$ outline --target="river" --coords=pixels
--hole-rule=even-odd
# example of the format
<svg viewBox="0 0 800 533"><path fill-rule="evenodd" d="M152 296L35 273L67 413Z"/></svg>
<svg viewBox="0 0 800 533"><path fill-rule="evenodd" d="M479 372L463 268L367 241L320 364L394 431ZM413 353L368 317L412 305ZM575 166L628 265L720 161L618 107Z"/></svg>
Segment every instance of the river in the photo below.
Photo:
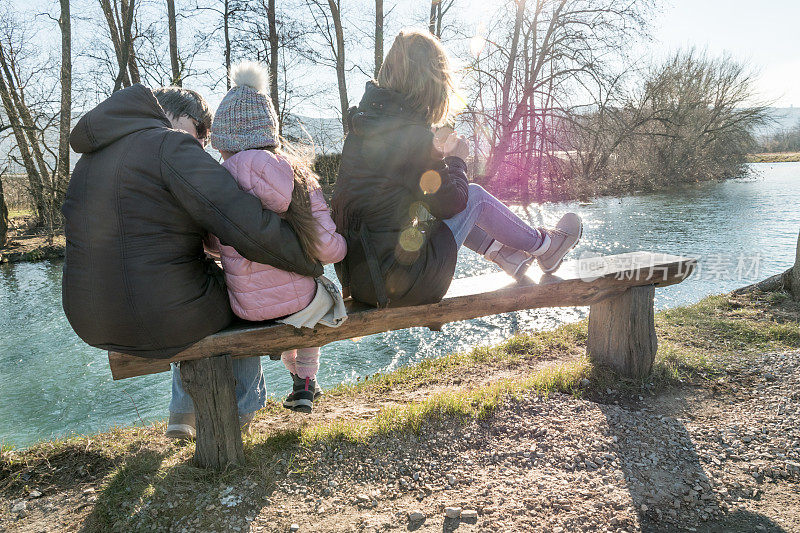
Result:
<svg viewBox="0 0 800 533"><path fill-rule="evenodd" d="M534 225L552 224L567 210L577 211L584 219L584 238L572 257L588 252L608 254L639 250L649 250L699 257L699 269L686 282L656 291L656 307L661 309L695 302L708 294L721 293L786 270L793 263L800 218L800 163L754 164L754 178L704 184L661 193L599 199L589 203L551 203L517 210ZM70 328L60 306L61 263L42 262L0 265L0 444L23 447L40 440L72 434L101 431L113 426L147 422L166 417L169 398L169 373L112 381L105 352L84 345ZM438 334L421 327L366 337L359 341L342 341L323 347L319 379L323 387L396 368L427 358L497 342L514 333L555 327L559 323L578 320L587 315L586 307L519 312L447 325ZM277 399L287 392L291 381L281 364L264 358L263 365L269 388ZM494 267L468 250L461 250L456 278L494 271ZM326 274L335 278L331 267Z"/></svg>

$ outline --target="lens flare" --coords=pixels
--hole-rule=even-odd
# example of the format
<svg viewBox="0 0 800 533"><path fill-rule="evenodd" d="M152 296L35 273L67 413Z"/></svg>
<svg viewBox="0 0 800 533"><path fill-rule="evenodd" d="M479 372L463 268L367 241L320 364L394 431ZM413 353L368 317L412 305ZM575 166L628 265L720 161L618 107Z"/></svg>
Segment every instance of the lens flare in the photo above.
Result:
<svg viewBox="0 0 800 533"><path fill-rule="evenodd" d="M420 189L426 194L435 194L441 186L442 180L440 174L434 170L428 170L420 177Z"/></svg>
<svg viewBox="0 0 800 533"><path fill-rule="evenodd" d="M425 221L430 219L431 217L428 206L423 202L413 202L409 207L409 220L411 220L413 225L418 225L419 222Z"/></svg>
<svg viewBox="0 0 800 533"><path fill-rule="evenodd" d="M466 99L460 92L456 90L451 93L448 104L449 106L449 114L452 116L458 115L460 113L466 108L468 104Z"/></svg>
<svg viewBox="0 0 800 533"><path fill-rule="evenodd" d="M407 252L416 252L420 250L424 242L424 235L415 227L409 227L402 231L399 238L399 244L402 249Z"/></svg>
<svg viewBox="0 0 800 533"><path fill-rule="evenodd" d="M470 52L473 57L477 59L486 46L486 40L484 36L485 30L485 25L481 22L476 29L476 33L470 40L469 46Z"/></svg>

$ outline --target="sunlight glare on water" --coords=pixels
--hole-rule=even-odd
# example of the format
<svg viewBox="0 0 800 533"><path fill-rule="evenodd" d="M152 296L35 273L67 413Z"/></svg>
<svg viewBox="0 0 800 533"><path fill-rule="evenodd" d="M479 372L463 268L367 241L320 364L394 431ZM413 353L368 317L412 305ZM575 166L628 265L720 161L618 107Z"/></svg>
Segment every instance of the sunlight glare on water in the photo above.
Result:
<svg viewBox="0 0 800 533"><path fill-rule="evenodd" d="M695 302L707 294L724 292L786 270L792 264L800 219L800 162L756 166L761 178L704 184L691 188L654 194L599 199L588 204L564 203L513 209L533 225L553 225L566 210L577 211L585 221L584 238L571 257L578 257L585 252L608 254L645 250L700 257L700 268L686 282L655 291L658 309ZM84 433L166 417L169 393L169 373L128 379L116 382L111 379L106 352L88 347L75 336L62 312L60 300L61 264L43 263L0 265L0 442L20 446L73 432ZM342 341L323 347L319 378L323 387L391 370L432 357L499 342L517 332L544 330L585 317L587 308L556 308L505 314L446 325L437 333L421 327L365 337L357 342ZM455 277L466 277L496 271L495 267L465 248L460 253ZM262 360L269 390L278 398L288 392L291 381L281 363ZM756 267L735 272L740 259L750 268L757 261ZM333 269L328 266L325 275L335 280Z"/></svg>

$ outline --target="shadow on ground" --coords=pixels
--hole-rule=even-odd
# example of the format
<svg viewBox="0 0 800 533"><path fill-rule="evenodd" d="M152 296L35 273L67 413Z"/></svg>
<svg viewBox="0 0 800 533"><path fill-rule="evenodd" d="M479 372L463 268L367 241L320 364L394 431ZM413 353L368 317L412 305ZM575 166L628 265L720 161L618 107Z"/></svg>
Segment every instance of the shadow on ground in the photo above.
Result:
<svg viewBox="0 0 800 533"><path fill-rule="evenodd" d="M713 533L730 533L759 531L784 532L783 528L767 517L757 513L739 509L730 512L714 490L715 484L709 477L693 440L686 426L678 417L692 409L686 399L686 390L675 389L675 399L666 412L645 407L637 413L640 422L634 425L624 422L625 415L615 406L599 405L608 420L610 434L618 439L618 455L630 494L638 513L642 531L648 533L673 532L677 529ZM643 454L639 451L660 449L659 454Z"/></svg>

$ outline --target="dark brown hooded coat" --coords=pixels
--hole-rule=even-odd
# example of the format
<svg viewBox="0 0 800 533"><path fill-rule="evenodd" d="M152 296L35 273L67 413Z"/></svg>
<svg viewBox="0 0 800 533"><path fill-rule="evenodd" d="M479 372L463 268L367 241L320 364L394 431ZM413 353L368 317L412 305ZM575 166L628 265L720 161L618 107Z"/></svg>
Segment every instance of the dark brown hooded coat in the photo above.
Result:
<svg viewBox="0 0 800 533"><path fill-rule="evenodd" d="M442 157L434 148L431 126L400 94L369 82L359 106L350 110L348 135L345 141L332 203L337 230L347 239L348 251L346 258L336 265L339 277L355 299L373 305L399 307L439 302L446 293L454 274L458 248L449 227L442 221L464 210L468 199L468 186L465 162L457 157Z"/></svg>
<svg viewBox="0 0 800 533"><path fill-rule="evenodd" d="M312 277L323 273L320 265L307 260L290 226L277 215L262 208L259 199L240 190L231 175L188 134L170 129L170 123L151 91L139 84L115 93L80 119L69 139L74 152L82 154L75 167L63 207L67 245L63 276L63 307L73 329L88 345L151 358L166 358L228 325L233 319L221 271L204 253L202 239L209 231L250 260Z"/></svg>

